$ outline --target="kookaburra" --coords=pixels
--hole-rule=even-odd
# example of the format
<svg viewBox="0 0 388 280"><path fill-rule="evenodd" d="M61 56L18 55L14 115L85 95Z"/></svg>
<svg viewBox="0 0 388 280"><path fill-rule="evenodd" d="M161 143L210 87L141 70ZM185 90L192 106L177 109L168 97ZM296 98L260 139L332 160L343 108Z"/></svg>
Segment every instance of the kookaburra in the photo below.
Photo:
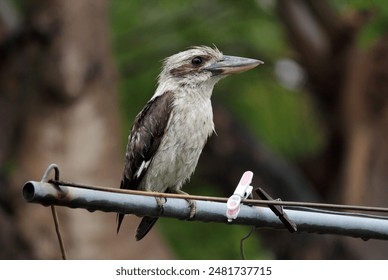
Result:
<svg viewBox="0 0 388 280"><path fill-rule="evenodd" d="M129 137L126 151L124 172L120 187L126 189L183 194L182 186L190 177L194 171L203 148L208 138L214 131L213 116L211 98L214 85L221 79L231 74L238 73L251 69L263 62L253 59L224 55L215 47L200 46L191 48L171 56L164 60L163 68L158 78L158 86L155 93L135 119ZM136 233L136 240L142 239L149 231L158 219L154 217L143 217ZM117 214L117 232L119 230L124 214ZM189 202L191 208L194 204Z"/></svg>

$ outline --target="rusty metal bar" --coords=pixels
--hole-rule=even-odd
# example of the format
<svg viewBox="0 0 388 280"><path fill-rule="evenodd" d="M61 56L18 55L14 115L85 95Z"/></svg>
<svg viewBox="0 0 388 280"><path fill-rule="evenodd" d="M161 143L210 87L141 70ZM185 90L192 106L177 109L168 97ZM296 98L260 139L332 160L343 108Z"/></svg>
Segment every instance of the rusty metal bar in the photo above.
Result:
<svg viewBox="0 0 388 280"><path fill-rule="evenodd" d="M142 216L158 216L182 219L188 219L190 212L187 200L168 197L162 214L158 208L155 198L151 196L137 195L72 187L44 182L28 181L23 188L23 196L26 201L34 203L39 203L46 206L57 205L73 208L82 208L92 211L117 212ZM381 216L368 216L360 214L329 211L300 209L285 209L286 214L297 226L299 232L304 232L326 234L333 234L357 237L364 239L379 239L388 240L388 219ZM283 224L273 212L267 207L257 207L242 205L239 215L231 224L251 225L261 228L286 229ZM207 222L227 223L226 210L226 203L196 200L197 212L193 220Z"/></svg>

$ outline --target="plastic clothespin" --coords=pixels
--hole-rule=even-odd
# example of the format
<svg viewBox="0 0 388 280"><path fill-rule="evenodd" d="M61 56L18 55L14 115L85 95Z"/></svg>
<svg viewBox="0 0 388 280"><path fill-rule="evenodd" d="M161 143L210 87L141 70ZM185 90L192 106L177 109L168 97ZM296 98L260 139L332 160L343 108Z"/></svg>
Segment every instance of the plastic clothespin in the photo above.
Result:
<svg viewBox="0 0 388 280"><path fill-rule="evenodd" d="M238 185L235 190L233 195L229 197L228 201L227 202L227 208L226 215L228 219L228 222L230 222L234 219L236 219L240 211L241 203L242 199L244 199L251 195L253 188L253 187L249 185L251 184L253 176L253 172L249 171L246 171L242 176Z"/></svg>

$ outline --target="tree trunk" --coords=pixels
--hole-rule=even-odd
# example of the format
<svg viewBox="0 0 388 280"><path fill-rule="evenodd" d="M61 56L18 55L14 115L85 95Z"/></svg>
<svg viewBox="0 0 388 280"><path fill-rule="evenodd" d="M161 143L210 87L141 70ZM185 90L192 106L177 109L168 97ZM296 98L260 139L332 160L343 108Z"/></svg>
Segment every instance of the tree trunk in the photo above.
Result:
<svg viewBox="0 0 388 280"><path fill-rule="evenodd" d="M121 141L121 125L118 104L115 69L113 65L108 26L107 9L107 1L101 0L70 1L56 0L34 1L28 20L35 36L25 38L30 47L24 47L19 51L29 57L27 65L18 64L14 67L26 67L27 75L33 77L26 81L26 88L15 88L19 98L27 97L21 115L23 119L16 162L12 178L14 202L17 210L13 219L17 221L17 229L30 249L30 257L41 259L50 259L61 258L50 210L40 205L24 203L21 198L21 186L28 180L39 180L47 166L54 162L59 165L62 179L66 180L106 186L119 186L123 168L124 150ZM57 207L61 228L68 257L72 259L123 259L172 258L171 254L155 230L148 242L135 242L133 230L136 218L129 218L130 229L125 225L119 235L116 234L115 215L111 213L89 212L82 210Z"/></svg>

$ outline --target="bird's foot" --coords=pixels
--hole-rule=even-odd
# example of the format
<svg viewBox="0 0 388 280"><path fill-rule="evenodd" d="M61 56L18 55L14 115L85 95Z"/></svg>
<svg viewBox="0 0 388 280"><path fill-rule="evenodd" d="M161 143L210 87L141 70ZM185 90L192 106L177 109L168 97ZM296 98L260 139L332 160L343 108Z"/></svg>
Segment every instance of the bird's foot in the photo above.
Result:
<svg viewBox="0 0 388 280"><path fill-rule="evenodd" d="M188 220L193 220L196 215L197 211L196 200L184 199L188 202L190 210L189 216ZM188 195L189 194L185 192L180 189L175 189L170 192L173 193L184 195Z"/></svg>
<svg viewBox="0 0 388 280"><path fill-rule="evenodd" d="M195 215L196 215L197 209L196 202L193 200L189 200L187 199L188 204L189 202L190 214L188 219L190 220L194 219Z"/></svg>
<svg viewBox="0 0 388 280"><path fill-rule="evenodd" d="M166 202L167 201L166 198L155 196L155 199L161 215L162 213L163 215L164 209L164 205Z"/></svg>

